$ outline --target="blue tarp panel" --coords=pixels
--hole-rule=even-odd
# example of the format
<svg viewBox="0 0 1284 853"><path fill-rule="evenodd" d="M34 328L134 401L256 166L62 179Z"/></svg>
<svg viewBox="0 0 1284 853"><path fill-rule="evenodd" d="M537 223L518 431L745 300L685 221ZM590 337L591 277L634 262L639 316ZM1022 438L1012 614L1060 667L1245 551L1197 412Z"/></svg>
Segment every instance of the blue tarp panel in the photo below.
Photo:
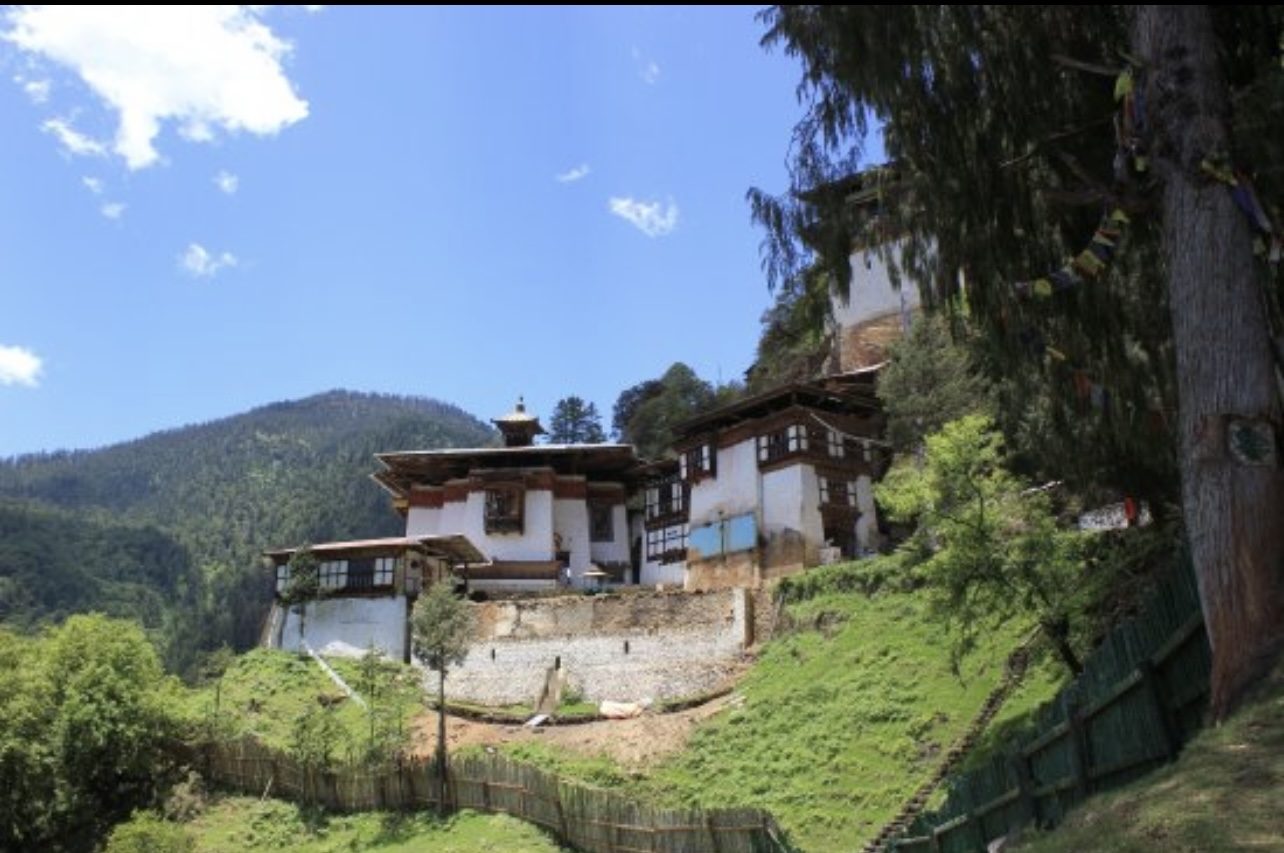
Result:
<svg viewBox="0 0 1284 853"><path fill-rule="evenodd" d="M722 555L753 549L756 545L756 527L754 514L747 514L726 518L708 525L693 527L689 530L688 545L690 559L696 560L713 558Z"/></svg>

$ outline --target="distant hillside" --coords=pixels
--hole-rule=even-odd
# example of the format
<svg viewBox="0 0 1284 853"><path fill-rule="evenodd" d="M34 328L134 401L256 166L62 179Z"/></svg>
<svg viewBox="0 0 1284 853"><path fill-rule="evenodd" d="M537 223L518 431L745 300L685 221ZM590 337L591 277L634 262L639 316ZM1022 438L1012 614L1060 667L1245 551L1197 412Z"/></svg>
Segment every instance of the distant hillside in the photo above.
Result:
<svg viewBox="0 0 1284 853"><path fill-rule="evenodd" d="M194 662L193 652L226 644L238 650L254 645L268 602L268 579L258 559L264 549L331 540L395 535L403 529L385 494L369 477L378 468L374 453L396 450L487 446L498 443L498 433L488 424L451 405L425 398L333 391L296 401L276 403L213 422L170 430L97 450L25 455L0 462L0 624L23 629L94 608L138 619L150 630L165 635L170 665L184 669Z"/></svg>

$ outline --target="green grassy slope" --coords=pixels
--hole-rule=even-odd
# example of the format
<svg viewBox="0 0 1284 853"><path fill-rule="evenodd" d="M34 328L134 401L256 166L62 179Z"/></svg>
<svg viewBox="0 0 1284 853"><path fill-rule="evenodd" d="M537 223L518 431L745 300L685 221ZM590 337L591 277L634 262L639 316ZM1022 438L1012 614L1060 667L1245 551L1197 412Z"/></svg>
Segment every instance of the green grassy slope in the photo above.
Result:
<svg viewBox="0 0 1284 853"><path fill-rule="evenodd" d="M947 638L926 618L923 598L915 593L887 592L876 595L828 595L788 608L786 628L767 645L741 689L746 701L738 708L697 731L688 751L659 769L646 787L704 805L749 805L769 810L801 851L821 853L859 850L932 773L950 746L962 736L992 690L1002 681L1006 659L1026 633L1025 626L1011 625L989 637L957 674L951 668ZM1021 701L1043 700L1026 694Z"/></svg>
<svg viewBox="0 0 1284 853"><path fill-rule="evenodd" d="M525 747L520 754L577 780L663 803L761 807L771 812L800 853L854 853L864 846L932 771L1000 679L1005 658L1025 634L1025 626L1012 625L994 634L957 674L951 670L946 638L928 621L920 594L885 590L872 596L857 593L824 595L785 608L776 636L765 644L730 708L697 728L687 750L639 778L603 762ZM1032 853L1179 851L1284 851L1284 665L1253 702L1222 727L1201 733L1172 765L1127 788L1090 799L1054 832L1028 832L1020 849ZM234 838L294 851L437 849L471 853L494 850L552 853L560 848L542 832L514 821L467 814L442 825L423 815L398 822L389 816L324 817L281 803L234 797L213 799L198 820L185 825L197 840L197 851L225 849ZM310 697L332 688L291 655L254 653L240 659L223 684L223 709L253 704L253 722L243 724L271 740L288 739L288 721L306 705L295 693ZM1035 666L992 724L992 729L1014 725L1063 686L1060 671L1047 664ZM366 737L358 714L350 728L355 743ZM211 693L194 698L194 709L209 708ZM295 672L296 684L280 668Z"/></svg>
<svg viewBox="0 0 1284 853"><path fill-rule="evenodd" d="M860 850L930 776L953 743L959 739L1003 676L1006 659L1028 633L1028 626L1013 624L993 633L957 673L952 671L947 637L927 618L925 601L919 593L888 590L871 596L858 593L827 594L786 608L774 638L765 644L730 708L697 727L686 750L640 778L603 767L601 760L588 761L524 744L516 755L550 766L571 777L666 804L716 808L753 807L768 810L801 853L839 853ZM994 722L1001 725L1053 696L1061 684L1057 670L1036 665Z"/></svg>

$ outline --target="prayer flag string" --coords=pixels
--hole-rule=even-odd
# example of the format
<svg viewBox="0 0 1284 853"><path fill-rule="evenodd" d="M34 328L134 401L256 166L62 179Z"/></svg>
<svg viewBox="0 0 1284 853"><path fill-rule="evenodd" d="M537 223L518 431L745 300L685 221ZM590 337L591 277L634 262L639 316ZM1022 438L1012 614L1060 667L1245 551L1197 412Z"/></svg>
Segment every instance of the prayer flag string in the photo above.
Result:
<svg viewBox="0 0 1284 853"><path fill-rule="evenodd" d="M1114 206L1106 210L1086 247L1057 270L1040 277L1014 283L1013 290L1020 301L1047 299L1099 277L1112 261L1129 220L1122 207ZM1146 116L1143 89L1138 83L1139 71L1127 66L1116 78L1114 93L1117 109L1114 122L1117 151L1114 171L1121 176L1128 168L1137 174L1148 172L1149 164L1143 141L1146 128ZM1223 160L1208 158L1201 163L1201 171L1205 176L1226 186L1236 206L1247 218L1254 231L1254 253L1275 265L1284 255L1284 240L1276 230L1248 175ZM1087 370L1074 364L1063 351L1049 343L1038 329L1027 328L1018 333L1021 341L1034 355L1049 362L1070 366L1075 396L1100 410L1111 411L1111 395Z"/></svg>

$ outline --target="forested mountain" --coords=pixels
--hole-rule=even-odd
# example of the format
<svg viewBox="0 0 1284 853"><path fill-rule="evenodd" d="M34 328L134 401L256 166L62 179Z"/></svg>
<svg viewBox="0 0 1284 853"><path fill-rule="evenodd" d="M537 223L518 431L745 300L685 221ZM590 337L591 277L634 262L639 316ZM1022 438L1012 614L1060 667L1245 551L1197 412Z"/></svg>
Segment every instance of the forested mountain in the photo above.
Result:
<svg viewBox="0 0 1284 853"><path fill-rule="evenodd" d="M269 600L270 581L259 557L263 550L322 541L395 535L404 529L383 491L368 476L378 468L374 453L397 450L487 446L498 443L495 429L452 405L426 398L333 391L297 401L276 403L217 421L170 430L97 450L33 454L0 461L0 624L25 630L60 621L71 613L95 610L137 620L160 640L170 668L190 672L204 653L226 645L240 651L256 643Z"/></svg>

